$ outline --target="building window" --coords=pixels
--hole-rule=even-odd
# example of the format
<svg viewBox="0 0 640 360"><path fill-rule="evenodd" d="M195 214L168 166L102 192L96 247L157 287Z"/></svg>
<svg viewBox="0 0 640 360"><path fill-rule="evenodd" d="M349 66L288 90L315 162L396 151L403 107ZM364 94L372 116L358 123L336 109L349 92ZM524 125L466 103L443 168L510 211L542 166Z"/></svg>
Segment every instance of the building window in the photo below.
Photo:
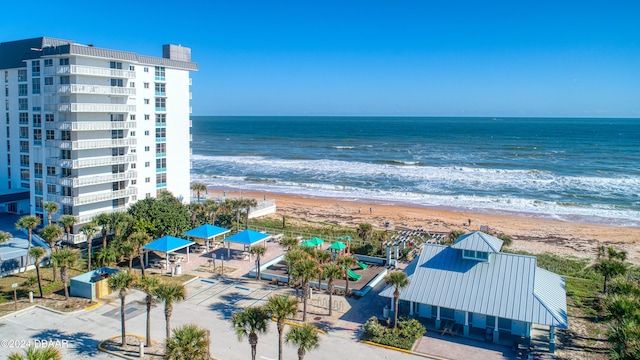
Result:
<svg viewBox="0 0 640 360"><path fill-rule="evenodd" d="M111 79L110 82L112 87L124 87L124 84L123 79Z"/></svg>
<svg viewBox="0 0 640 360"><path fill-rule="evenodd" d="M156 146L156 154L165 154L166 152L166 143L157 143Z"/></svg>
<svg viewBox="0 0 640 360"><path fill-rule="evenodd" d="M149 130L145 130L144 133L145 136L149 136L150 135L150 131Z"/></svg>
<svg viewBox="0 0 640 360"><path fill-rule="evenodd" d="M19 110L28 110L28 99L26 98L23 98L19 99Z"/></svg>
<svg viewBox="0 0 640 360"><path fill-rule="evenodd" d="M150 104L150 100L148 99L144 99L144 103L145 105L149 105Z"/></svg>
<svg viewBox="0 0 640 360"><path fill-rule="evenodd" d="M36 127L42 127L42 118L41 114L33 114L33 126Z"/></svg>
<svg viewBox="0 0 640 360"><path fill-rule="evenodd" d="M136 115L134 114L130 114L130 119L131 121L135 121L136 119Z"/></svg>
<svg viewBox="0 0 640 360"><path fill-rule="evenodd" d="M19 137L22 139L28 139L29 135L28 136L29 130L28 132L29 128L27 127L22 127L22 125L19 129Z"/></svg>
<svg viewBox="0 0 640 360"><path fill-rule="evenodd" d="M20 152L27 153L29 152L29 141L20 141Z"/></svg>
<svg viewBox="0 0 640 360"><path fill-rule="evenodd" d="M25 69L20 69L22 70L18 70L18 81L21 82L26 82L27 80L27 70Z"/></svg>
<svg viewBox="0 0 640 360"><path fill-rule="evenodd" d="M160 170L161 169L166 169L166 158L159 158L161 159L156 159L156 169Z"/></svg>
<svg viewBox="0 0 640 360"><path fill-rule="evenodd" d="M45 86L54 85L53 81L53 77L45 77L44 80L45 82Z"/></svg>
<svg viewBox="0 0 640 360"><path fill-rule="evenodd" d="M144 149L145 153L146 152L150 151L150 147L149 146L145 146Z"/></svg>
<svg viewBox="0 0 640 360"><path fill-rule="evenodd" d="M136 133L135 131L130 131L130 136L133 137L137 134Z"/></svg>
<svg viewBox="0 0 640 360"><path fill-rule="evenodd" d="M22 182L21 185L21 187L25 189L29 189L30 187L29 183L27 182Z"/></svg>
<svg viewBox="0 0 640 360"><path fill-rule="evenodd" d="M34 144L37 145L41 145L42 137L42 129L35 129L33 130L34 134Z"/></svg>
<svg viewBox="0 0 640 360"><path fill-rule="evenodd" d="M118 199L114 199L112 200L113 208L117 208L124 207L125 205L125 200L124 198L120 198Z"/></svg>
<svg viewBox="0 0 640 360"><path fill-rule="evenodd" d="M19 113L19 123L22 124L27 125L28 123L28 113L22 112L24 113Z"/></svg>
<svg viewBox="0 0 640 360"><path fill-rule="evenodd" d="M150 120L150 115L149 114L145 114L144 116L144 120Z"/></svg>
<svg viewBox="0 0 640 360"><path fill-rule="evenodd" d="M135 71L135 66L131 65L129 67L130 72L131 71Z"/></svg>
<svg viewBox="0 0 640 360"><path fill-rule="evenodd" d="M155 123L156 121L156 126L165 126L166 124L166 114L155 114L155 119L156 117Z"/></svg>
<svg viewBox="0 0 640 360"><path fill-rule="evenodd" d="M53 59L44 59L44 67L52 67L53 65Z"/></svg>
<svg viewBox="0 0 640 360"><path fill-rule="evenodd" d="M143 70L146 74L147 73L149 72L149 68L148 67L144 67Z"/></svg>
<svg viewBox="0 0 640 360"><path fill-rule="evenodd" d="M69 65L69 58L62 58L60 59L59 60L59 65L63 66L68 65Z"/></svg>
<svg viewBox="0 0 640 360"><path fill-rule="evenodd" d="M112 148L112 156L124 156L125 154L125 149L124 147L120 147L118 148Z"/></svg>
<svg viewBox="0 0 640 360"><path fill-rule="evenodd" d="M61 158L66 160L70 160L71 158L71 150L61 150Z"/></svg>
<svg viewBox="0 0 640 360"><path fill-rule="evenodd" d="M46 130L46 140L55 140L55 131L53 130Z"/></svg>
<svg viewBox="0 0 640 360"><path fill-rule="evenodd" d="M156 109L162 109L166 108L166 98L155 98L155 105Z"/></svg>
<svg viewBox="0 0 640 360"><path fill-rule="evenodd" d="M146 168L150 167L150 162L145 162L145 164L144 164Z"/></svg>
<svg viewBox="0 0 640 360"><path fill-rule="evenodd" d="M156 95L160 95L164 96L166 92L166 84L164 83L155 83L155 91Z"/></svg>
<svg viewBox="0 0 640 360"><path fill-rule="evenodd" d="M60 132L61 136L61 140L64 141L71 141L71 131L67 130L63 130Z"/></svg>
<svg viewBox="0 0 640 360"><path fill-rule="evenodd" d="M155 76L156 80L164 80L165 76L165 68L156 66L155 69Z"/></svg>
<svg viewBox="0 0 640 360"><path fill-rule="evenodd" d="M37 60L35 60L31 62L32 72L32 76L39 76L40 74L40 62Z"/></svg>
<svg viewBox="0 0 640 360"><path fill-rule="evenodd" d="M37 178L42 178L43 172L43 164L41 163L36 163L38 162L34 163L34 176Z"/></svg>
<svg viewBox="0 0 640 360"><path fill-rule="evenodd" d="M34 189L36 194L41 195L43 194L44 189L44 185L42 181L43 180L34 180ZM37 204L37 198L39 197L36 197L36 207L38 207ZM42 207L42 204L40 204L40 207Z"/></svg>
<svg viewBox="0 0 640 360"><path fill-rule="evenodd" d="M10 72L6 71L3 73L5 74L4 79L5 77L5 83L8 83L9 73Z"/></svg>
<svg viewBox="0 0 640 360"><path fill-rule="evenodd" d="M166 187L166 181L167 174L165 173L158 173L160 174L156 174L156 184L159 185L165 185Z"/></svg>
<svg viewBox="0 0 640 360"><path fill-rule="evenodd" d="M111 114L110 117L111 121L124 121L124 114Z"/></svg>
<svg viewBox="0 0 640 360"><path fill-rule="evenodd" d="M48 122L53 122L54 120L54 114L45 114L45 121Z"/></svg>
<svg viewBox="0 0 640 360"><path fill-rule="evenodd" d="M145 179L145 183L150 183L151 180L150 177L146 177Z"/></svg>
<svg viewBox="0 0 640 360"><path fill-rule="evenodd" d="M110 61L110 68L113 69L122 69L122 63L120 62Z"/></svg>
<svg viewBox="0 0 640 360"><path fill-rule="evenodd" d="M72 196L72 188L70 187L62 186L61 189L62 195L65 196Z"/></svg>
<svg viewBox="0 0 640 360"><path fill-rule="evenodd" d="M129 85L130 88L135 88L135 82L130 82Z"/></svg>
<svg viewBox="0 0 640 360"><path fill-rule="evenodd" d="M55 176L56 174L56 167L52 166L47 166L47 175L50 176Z"/></svg>
<svg viewBox="0 0 640 360"><path fill-rule="evenodd" d="M27 96L28 94L28 88L27 84L19 84L18 87L18 95L21 96Z"/></svg>
<svg viewBox="0 0 640 360"><path fill-rule="evenodd" d="M23 166L29 166L29 155L20 155L20 165Z"/></svg>
<svg viewBox="0 0 640 360"><path fill-rule="evenodd" d="M134 180L131 180L131 185L136 185L137 184L137 180L136 179L132 179Z"/></svg>
<svg viewBox="0 0 640 360"><path fill-rule="evenodd" d="M62 177L71 177L72 175L72 169L70 168L62 168Z"/></svg>
<svg viewBox="0 0 640 360"><path fill-rule="evenodd" d="M111 139L120 139L124 138L124 131L122 130L112 130L111 133Z"/></svg>
<svg viewBox="0 0 640 360"><path fill-rule="evenodd" d="M68 76L61 76L60 79L60 84L63 85L69 85L70 83L70 77Z"/></svg>
<svg viewBox="0 0 640 360"><path fill-rule="evenodd" d="M73 215L73 207L69 205L63 205L63 214L66 215Z"/></svg>
<svg viewBox="0 0 640 360"><path fill-rule="evenodd" d="M121 173L125 172L125 165L123 164L119 164L117 165L112 165L112 173Z"/></svg>
<svg viewBox="0 0 640 360"><path fill-rule="evenodd" d="M47 187L47 193L50 194L57 194L57 189L56 185L52 184L48 184Z"/></svg>
<svg viewBox="0 0 640 360"><path fill-rule="evenodd" d="M40 78L32 78L32 93L35 94L39 94L41 93Z"/></svg>
<svg viewBox="0 0 640 360"><path fill-rule="evenodd" d="M145 82L144 85L143 83L145 89L149 89L150 87L150 83Z"/></svg>
<svg viewBox="0 0 640 360"><path fill-rule="evenodd" d="M30 173L29 169L21 169L21 180L29 180L30 178Z"/></svg>
<svg viewBox="0 0 640 360"><path fill-rule="evenodd" d="M155 129L156 133L156 138L166 138L166 128L162 127L160 127Z"/></svg>
<svg viewBox="0 0 640 360"><path fill-rule="evenodd" d="M131 169L136 169L137 167L136 163L132 163L131 165Z"/></svg>
<svg viewBox="0 0 640 360"><path fill-rule="evenodd" d="M118 181L112 183L112 189L113 191L124 190L126 186L125 183L125 181Z"/></svg>

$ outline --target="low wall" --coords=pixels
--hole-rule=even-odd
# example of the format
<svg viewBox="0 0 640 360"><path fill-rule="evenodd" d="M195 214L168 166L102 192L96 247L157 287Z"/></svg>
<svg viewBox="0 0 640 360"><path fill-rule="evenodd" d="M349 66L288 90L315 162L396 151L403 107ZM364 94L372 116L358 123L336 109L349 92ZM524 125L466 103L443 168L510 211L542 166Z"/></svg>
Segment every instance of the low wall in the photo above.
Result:
<svg viewBox="0 0 640 360"><path fill-rule="evenodd" d="M363 289L359 290L355 290L352 292L356 295L361 297L364 296L375 287L378 283L384 279L388 271L389 270L385 269L384 270L370 281Z"/></svg>

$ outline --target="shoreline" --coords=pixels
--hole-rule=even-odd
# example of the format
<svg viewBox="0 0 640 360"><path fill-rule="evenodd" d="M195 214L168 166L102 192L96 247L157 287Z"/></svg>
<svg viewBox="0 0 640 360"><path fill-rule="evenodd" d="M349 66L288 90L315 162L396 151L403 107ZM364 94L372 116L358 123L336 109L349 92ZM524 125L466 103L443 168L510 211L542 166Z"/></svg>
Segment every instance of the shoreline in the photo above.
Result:
<svg viewBox="0 0 640 360"><path fill-rule="evenodd" d="M498 214L423 207L400 203L378 203L374 201L346 200L321 197L310 197L270 192L244 191L238 189L215 186L208 186L208 197L223 198L224 192L229 198L242 197L252 197L259 201L265 198L276 200L277 214L301 218L311 221L328 223L347 226L356 226L362 223L369 223L375 228L384 230L387 220L392 231L395 227L422 227L428 230L447 232L454 230L473 231L480 230L481 225L488 226L491 230L506 234L513 238L512 250L525 251L533 253L551 252L595 259L598 245L613 246L617 249L627 251L629 260L636 264L640 264L640 227L572 222L567 220L550 219L526 216L526 214ZM471 219L471 225L465 225Z"/></svg>

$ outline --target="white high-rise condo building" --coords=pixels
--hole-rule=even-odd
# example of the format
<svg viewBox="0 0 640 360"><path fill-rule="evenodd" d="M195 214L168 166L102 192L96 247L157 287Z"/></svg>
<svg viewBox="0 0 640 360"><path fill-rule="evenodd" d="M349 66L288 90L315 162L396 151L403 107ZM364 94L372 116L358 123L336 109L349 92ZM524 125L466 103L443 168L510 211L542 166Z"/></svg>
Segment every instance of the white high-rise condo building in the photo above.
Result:
<svg viewBox="0 0 640 360"><path fill-rule="evenodd" d="M155 196L162 189L188 201L190 194L190 114L191 84L190 71L197 71L197 65L191 61L191 49L177 45L162 45L162 57L145 56L125 51L105 49L54 38L41 37L0 43L0 68L4 89L1 96L7 130L0 131L0 141L7 150L0 158L0 211L37 215L46 219L43 203L57 202L60 210L54 219L66 214L75 216L79 225L88 222L98 213L121 211L139 199Z"/></svg>

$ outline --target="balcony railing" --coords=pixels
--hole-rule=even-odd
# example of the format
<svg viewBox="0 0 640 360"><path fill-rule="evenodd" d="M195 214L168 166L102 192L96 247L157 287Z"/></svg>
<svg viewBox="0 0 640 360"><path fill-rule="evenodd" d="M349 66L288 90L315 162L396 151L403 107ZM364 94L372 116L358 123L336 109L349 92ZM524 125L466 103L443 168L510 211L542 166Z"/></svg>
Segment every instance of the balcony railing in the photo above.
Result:
<svg viewBox="0 0 640 360"><path fill-rule="evenodd" d="M126 197L130 196L137 195L137 188L129 188L127 189L96 194L91 194L83 195L73 198L73 205L78 206L93 203L105 201Z"/></svg>
<svg viewBox="0 0 640 360"><path fill-rule="evenodd" d="M84 214L77 216L75 216L76 220L76 224L81 224L93 221L94 217L99 214L105 213L108 214L116 212L122 212L126 211L126 207L118 207L120 208L116 208L103 210L96 212ZM82 242L83 241L87 241L83 238Z"/></svg>
<svg viewBox="0 0 640 360"><path fill-rule="evenodd" d="M137 177L137 171L128 171L123 173L99 175L78 177L74 178L59 178L58 183L60 185L70 187L82 187L125 180L133 179Z"/></svg>
<svg viewBox="0 0 640 360"><path fill-rule="evenodd" d="M70 112L102 112L106 113L117 112L136 112L136 105L117 104L95 103L60 103L58 104L45 104L45 111Z"/></svg>
<svg viewBox="0 0 640 360"><path fill-rule="evenodd" d="M129 78L135 78L136 76L135 71L97 67L78 65L66 65L62 66L52 67L45 68L45 75L84 75L104 77Z"/></svg>
<svg viewBox="0 0 640 360"><path fill-rule="evenodd" d="M87 158L76 160L72 160L72 168L84 168L102 166L110 165L114 165L137 161L137 155L126 155L124 156L115 156L117 157L109 156L99 157Z"/></svg>
<svg viewBox="0 0 640 360"><path fill-rule="evenodd" d="M70 122L51 122L45 123L45 128L51 130L85 131L102 130L134 129L138 126L135 121L112 121L106 120L104 121L92 121Z"/></svg>
<svg viewBox="0 0 640 360"><path fill-rule="evenodd" d="M47 147L57 147L61 149L68 150L83 150L92 149L109 148L116 147L135 146L137 143L137 138L128 138L124 139L110 139L94 140L72 141L47 141Z"/></svg>
<svg viewBox="0 0 640 360"><path fill-rule="evenodd" d="M70 85L59 85L57 89L57 93L66 93L89 94L118 95L129 96L129 95L134 96L136 95L136 88L126 87L103 86L97 85L75 84Z"/></svg>

